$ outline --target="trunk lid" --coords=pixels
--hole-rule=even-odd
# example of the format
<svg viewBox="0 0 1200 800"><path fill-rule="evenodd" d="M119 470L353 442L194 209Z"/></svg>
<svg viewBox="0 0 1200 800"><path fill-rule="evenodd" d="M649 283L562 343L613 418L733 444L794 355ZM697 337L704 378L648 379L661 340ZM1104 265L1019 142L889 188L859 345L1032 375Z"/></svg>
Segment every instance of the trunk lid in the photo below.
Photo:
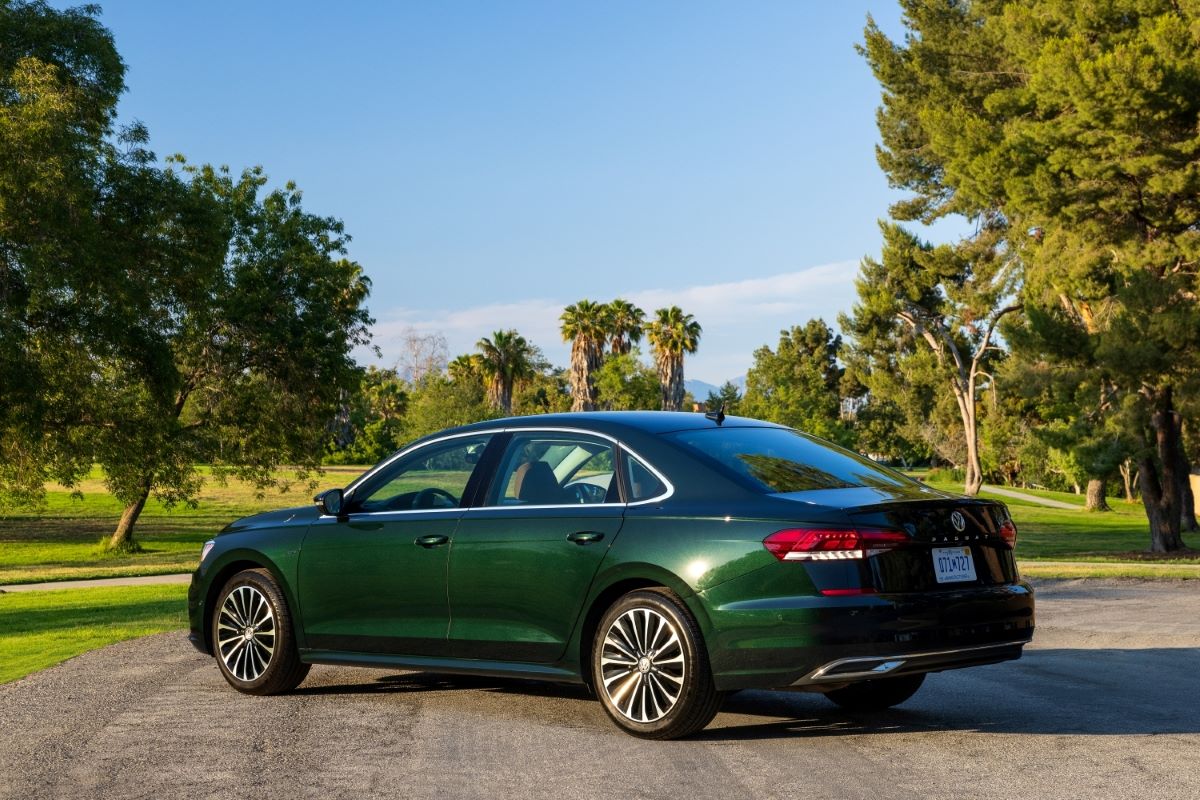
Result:
<svg viewBox="0 0 1200 800"><path fill-rule="evenodd" d="M1010 517L1006 507L998 502L943 493L918 484L913 487L864 487L798 492L777 496L796 501L839 508L846 514L851 525L858 530L878 529L903 531L910 538L907 544L872 554L860 561L829 566L830 578L835 569L843 573L836 580L843 583L849 576L844 571L857 568L861 587L880 593L896 593L960 589L1013 584L1019 579L1013 550L1001 535L1000 528ZM973 580L957 575L948 580L944 568L940 582L935 558L952 558L969 551L975 576ZM824 566L813 564L819 573L827 570Z"/></svg>

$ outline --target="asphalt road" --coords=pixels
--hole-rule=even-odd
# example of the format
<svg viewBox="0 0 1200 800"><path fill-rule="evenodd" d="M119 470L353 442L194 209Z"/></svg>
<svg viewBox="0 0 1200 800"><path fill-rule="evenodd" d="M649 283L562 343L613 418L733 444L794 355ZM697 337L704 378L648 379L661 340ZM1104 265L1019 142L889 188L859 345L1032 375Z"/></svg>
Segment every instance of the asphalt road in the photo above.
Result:
<svg viewBox="0 0 1200 800"><path fill-rule="evenodd" d="M274 698L241 697L226 686L211 660L196 654L179 634L166 634L111 646L0 688L0 798L40 798L427 798L758 798L1200 798L1200 583L1042 582L1036 643L1022 661L933 675L916 697L898 709L877 715L842 713L818 695L753 692L737 693L707 730L687 742L644 742L619 733L580 690L540 684L325 667L315 668L297 694Z"/></svg>

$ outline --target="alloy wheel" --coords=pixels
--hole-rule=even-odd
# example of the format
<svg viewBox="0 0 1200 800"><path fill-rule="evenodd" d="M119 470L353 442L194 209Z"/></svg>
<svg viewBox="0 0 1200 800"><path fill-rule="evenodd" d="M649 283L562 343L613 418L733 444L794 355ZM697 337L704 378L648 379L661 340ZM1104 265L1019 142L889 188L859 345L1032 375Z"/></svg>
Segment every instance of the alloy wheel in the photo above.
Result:
<svg viewBox="0 0 1200 800"><path fill-rule="evenodd" d="M683 644L675 624L668 618L654 609L639 607L630 609L615 619L606 633L600 658L601 684L613 707L625 717L636 723L652 723L665 717L676 704L683 690L687 667Z"/></svg>
<svg viewBox="0 0 1200 800"><path fill-rule="evenodd" d="M243 584L230 591L222 604L218 617L217 632L219 655L230 674L239 681L250 683L261 677L270 664L276 645L275 617L270 604L264 594L255 587Z"/></svg>

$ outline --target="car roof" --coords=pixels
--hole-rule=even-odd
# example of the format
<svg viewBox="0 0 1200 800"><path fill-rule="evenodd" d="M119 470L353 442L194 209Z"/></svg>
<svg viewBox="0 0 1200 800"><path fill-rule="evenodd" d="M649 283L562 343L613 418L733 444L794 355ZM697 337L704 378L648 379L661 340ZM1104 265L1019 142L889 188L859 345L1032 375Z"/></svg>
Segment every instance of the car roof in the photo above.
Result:
<svg viewBox="0 0 1200 800"><path fill-rule="evenodd" d="M717 428L718 424L701 413L692 412L644 411L597 411L543 414L490 420L457 428L453 432L484 431L511 428L530 428L563 427L597 431L614 435L630 430L652 434L660 434L678 431ZM724 428L741 427L785 427L773 423L744 417L726 416L720 426Z"/></svg>

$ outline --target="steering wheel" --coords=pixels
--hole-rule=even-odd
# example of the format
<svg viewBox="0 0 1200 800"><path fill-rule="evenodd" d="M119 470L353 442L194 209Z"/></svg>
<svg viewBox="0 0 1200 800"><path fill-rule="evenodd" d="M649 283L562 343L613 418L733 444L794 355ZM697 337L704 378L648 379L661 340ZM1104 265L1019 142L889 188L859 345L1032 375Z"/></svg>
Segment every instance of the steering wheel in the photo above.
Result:
<svg viewBox="0 0 1200 800"><path fill-rule="evenodd" d="M572 484L568 487L575 495L578 503L587 504L603 503L607 495L607 490L599 486L589 483L580 482Z"/></svg>
<svg viewBox="0 0 1200 800"><path fill-rule="evenodd" d="M435 508L451 508L459 506L459 499L443 489L431 487L420 491L413 500L412 508L416 509Z"/></svg>

